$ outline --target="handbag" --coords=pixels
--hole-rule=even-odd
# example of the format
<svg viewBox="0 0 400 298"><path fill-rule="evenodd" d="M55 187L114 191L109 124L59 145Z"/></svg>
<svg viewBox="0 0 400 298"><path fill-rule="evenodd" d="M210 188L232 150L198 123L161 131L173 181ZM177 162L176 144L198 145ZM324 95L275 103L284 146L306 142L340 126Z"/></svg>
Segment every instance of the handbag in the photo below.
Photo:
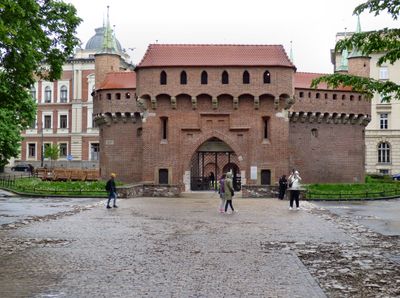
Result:
<svg viewBox="0 0 400 298"><path fill-rule="evenodd" d="M232 196L234 196L234 190L232 190Z"/></svg>

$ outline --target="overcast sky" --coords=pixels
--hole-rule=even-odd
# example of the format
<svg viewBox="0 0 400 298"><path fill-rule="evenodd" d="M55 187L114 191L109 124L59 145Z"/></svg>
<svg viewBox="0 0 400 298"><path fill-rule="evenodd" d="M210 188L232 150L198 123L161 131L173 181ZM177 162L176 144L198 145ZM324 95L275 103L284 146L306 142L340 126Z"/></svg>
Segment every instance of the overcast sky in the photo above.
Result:
<svg viewBox="0 0 400 298"><path fill-rule="evenodd" d="M330 73L333 69L330 60L330 49L334 47L336 33L344 31L347 26L347 31L354 31L356 26L356 17L352 15L355 6L366 1L358 0L207 0L87 0L66 0L77 8L78 14L83 20L78 30L78 35L84 46L90 37L94 35L94 28L101 27L107 13L107 5L110 5L110 24L115 27L116 35L123 48L135 48L127 52L131 55L133 63L137 63L141 60L149 43L232 44L283 44L289 56L291 40L293 45L294 62L298 71ZM374 30L386 27L400 27L397 21L393 21L387 14L375 17L365 11L361 16L361 26L363 31Z"/></svg>

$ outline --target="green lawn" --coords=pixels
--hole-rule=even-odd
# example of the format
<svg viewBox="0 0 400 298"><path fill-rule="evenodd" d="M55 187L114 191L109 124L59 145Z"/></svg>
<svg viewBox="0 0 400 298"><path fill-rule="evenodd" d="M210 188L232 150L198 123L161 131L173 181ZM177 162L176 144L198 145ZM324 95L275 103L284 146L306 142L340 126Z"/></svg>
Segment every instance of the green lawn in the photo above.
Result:
<svg viewBox="0 0 400 298"><path fill-rule="evenodd" d="M366 183L352 184L313 184L307 185L307 199L349 199L368 198L389 197L399 195L400 197L400 181L392 181L391 177L385 176L379 177L377 178L373 176L366 176Z"/></svg>
<svg viewBox="0 0 400 298"><path fill-rule="evenodd" d="M73 196L96 197L106 197L105 185L105 181L93 181L89 182L79 181L69 181L63 182L43 181L37 178L21 178L19 179L15 179L15 183L7 187L11 190L28 194L43 195L60 195Z"/></svg>

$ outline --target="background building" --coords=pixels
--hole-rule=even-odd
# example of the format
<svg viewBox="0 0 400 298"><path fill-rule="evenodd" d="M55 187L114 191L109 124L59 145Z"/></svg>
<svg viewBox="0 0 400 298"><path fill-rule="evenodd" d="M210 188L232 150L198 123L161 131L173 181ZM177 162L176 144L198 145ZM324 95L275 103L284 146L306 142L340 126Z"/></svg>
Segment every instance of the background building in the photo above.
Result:
<svg viewBox="0 0 400 298"><path fill-rule="evenodd" d="M35 167L50 166L50 161L43 157L44 147L52 145L57 145L60 151L59 158L54 166L63 167L98 168L99 160L99 131L93 120L93 104L92 95L95 85L95 53L102 49L107 29L105 26L95 29L95 35L88 40L84 49L77 49L74 55L64 64L61 78L53 82L38 80L31 89L32 97L37 101L37 112L36 121L31 128L23 132L24 139L21 145L21 153L19 158L15 160L15 163L27 162ZM128 62L129 56L123 50L118 40L114 38L116 50L120 53L122 67L130 67Z"/></svg>
<svg viewBox="0 0 400 298"><path fill-rule="evenodd" d="M365 133L365 144L366 148L365 161L365 171L369 173L395 174L400 172L400 102L394 99L389 102L383 102L380 94L374 94L371 103L371 121L366 128ZM396 61L393 65L386 63L380 66L377 65L378 60L384 54L380 53L374 53L364 59L364 63L368 65L365 76L378 80L389 80L400 85L400 62ZM354 55L360 55L360 53L348 53L344 52L332 55L335 72L347 72L349 63ZM350 36L354 32L339 32L336 36L336 41ZM358 17L357 27L355 32L361 32L360 22Z"/></svg>

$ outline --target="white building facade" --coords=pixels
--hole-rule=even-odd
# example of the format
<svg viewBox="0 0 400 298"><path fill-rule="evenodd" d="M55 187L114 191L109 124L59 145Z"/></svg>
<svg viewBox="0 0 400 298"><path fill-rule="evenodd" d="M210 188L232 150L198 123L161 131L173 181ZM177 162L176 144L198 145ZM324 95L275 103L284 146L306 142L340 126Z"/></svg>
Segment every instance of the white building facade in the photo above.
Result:
<svg viewBox="0 0 400 298"><path fill-rule="evenodd" d="M95 85L95 65L94 54L102 48L104 36L105 27L95 29L96 33L87 43L85 49L77 49L74 55L63 66L62 76L59 80L52 82L41 80L37 81L31 89L31 94L37 103L37 113L35 123L28 129L22 133L23 139L19 158L15 159L14 163L29 163L36 167L50 167L50 161L44 157L45 147L52 145L57 145L60 151L58 160L54 164L58 167L74 167L88 169L98 168L99 152L99 131L93 120L93 100L92 95ZM115 39L117 50L123 52L120 43ZM122 54L127 62L129 56Z"/></svg>

